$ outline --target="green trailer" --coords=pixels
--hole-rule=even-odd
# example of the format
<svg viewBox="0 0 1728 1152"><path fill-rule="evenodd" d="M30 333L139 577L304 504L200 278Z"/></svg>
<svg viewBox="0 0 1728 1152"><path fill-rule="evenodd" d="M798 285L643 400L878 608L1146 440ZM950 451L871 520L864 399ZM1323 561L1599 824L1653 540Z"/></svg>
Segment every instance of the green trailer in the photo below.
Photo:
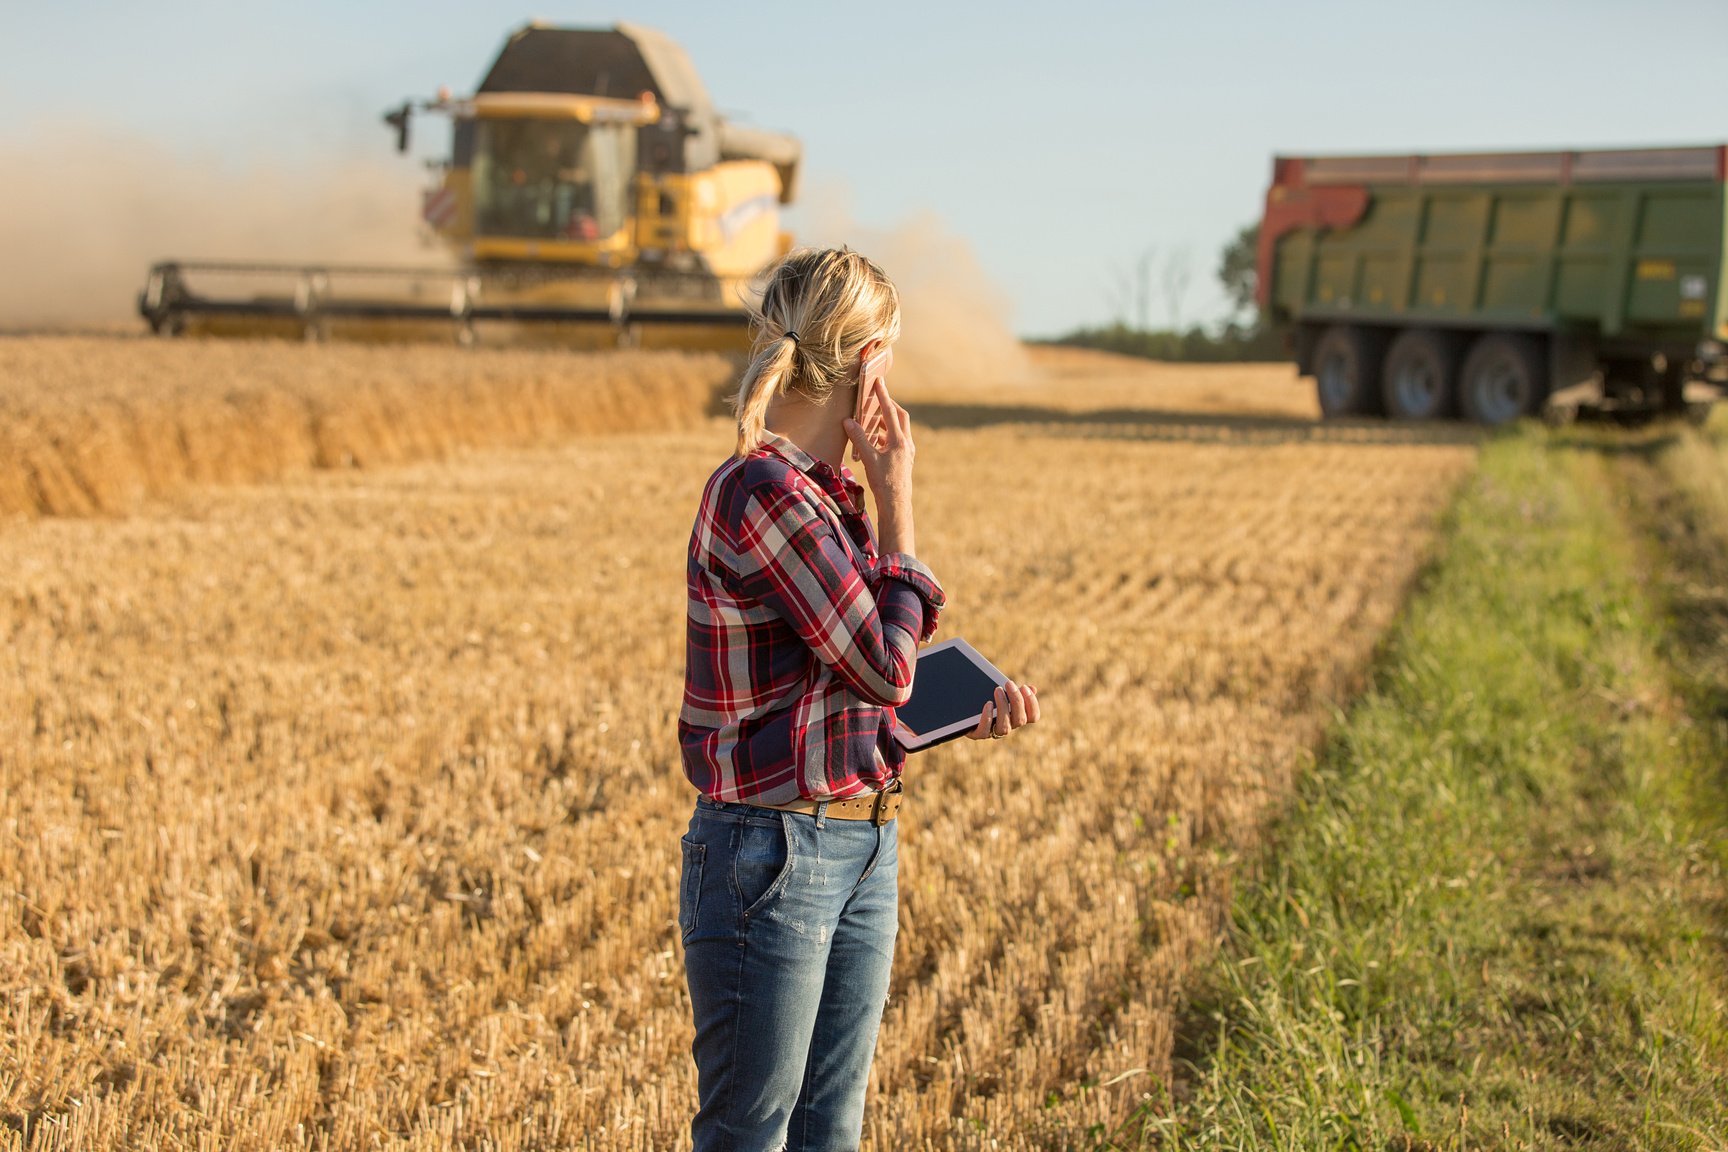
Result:
<svg viewBox="0 0 1728 1152"><path fill-rule="evenodd" d="M1326 416L1384 415L1396 419L1465 418L1489 425L1579 402L1639 415L1706 404L1728 378L1728 293L1724 285L1727 145L1691 148L1450 155L1277 157L1259 235L1258 290L1263 315L1288 331L1300 372L1314 377Z"/></svg>

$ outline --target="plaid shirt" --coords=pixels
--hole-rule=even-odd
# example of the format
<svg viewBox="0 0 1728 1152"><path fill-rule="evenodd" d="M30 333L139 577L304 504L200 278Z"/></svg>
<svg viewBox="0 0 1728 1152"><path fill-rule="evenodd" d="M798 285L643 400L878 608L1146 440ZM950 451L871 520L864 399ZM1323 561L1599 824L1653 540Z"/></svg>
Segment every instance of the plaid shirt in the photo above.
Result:
<svg viewBox="0 0 1728 1152"><path fill-rule="evenodd" d="M846 470L837 471L771 433L755 452L720 466L705 487L689 546L687 668L679 731L685 773L702 794L726 802L774 804L800 799L839 799L881 789L900 776L906 753L892 736L893 708L909 698L918 644L933 635L945 596L931 572L913 557L898 553L879 555L860 487Z"/></svg>

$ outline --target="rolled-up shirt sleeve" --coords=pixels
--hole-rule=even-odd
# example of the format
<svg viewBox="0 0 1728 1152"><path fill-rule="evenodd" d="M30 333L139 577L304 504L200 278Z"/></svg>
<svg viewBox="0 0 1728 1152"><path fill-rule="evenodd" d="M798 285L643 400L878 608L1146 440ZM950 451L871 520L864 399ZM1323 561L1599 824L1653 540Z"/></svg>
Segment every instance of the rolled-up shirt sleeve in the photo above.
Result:
<svg viewBox="0 0 1728 1152"><path fill-rule="evenodd" d="M883 707L901 706L910 696L918 644L932 636L943 601L942 589L929 569L913 557L894 552L880 557L874 573L860 569L829 523L817 514L806 498L789 488L765 487L751 492L738 522L735 544L744 591L775 611L808 644L815 656L861 697Z"/></svg>
<svg viewBox="0 0 1728 1152"><path fill-rule="evenodd" d="M918 598L922 612L917 638L921 642L929 641L937 629L940 612L945 603L944 593L935 576L928 567L911 555L895 552L881 555L878 559L876 585L878 598L882 595L882 587L885 581L897 581L911 588Z"/></svg>

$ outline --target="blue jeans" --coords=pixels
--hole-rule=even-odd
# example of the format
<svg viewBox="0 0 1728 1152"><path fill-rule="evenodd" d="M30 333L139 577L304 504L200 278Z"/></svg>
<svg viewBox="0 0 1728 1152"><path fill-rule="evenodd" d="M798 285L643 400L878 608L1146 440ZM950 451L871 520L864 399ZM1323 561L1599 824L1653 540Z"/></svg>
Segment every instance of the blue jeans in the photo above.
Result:
<svg viewBox="0 0 1728 1152"><path fill-rule="evenodd" d="M699 1109L691 1126L695 1152L838 1152L859 1147L868 1075L887 994L897 923L897 825L839 820L703 799L699 799L683 842L679 918L695 1025L693 1051L698 1073Z"/></svg>

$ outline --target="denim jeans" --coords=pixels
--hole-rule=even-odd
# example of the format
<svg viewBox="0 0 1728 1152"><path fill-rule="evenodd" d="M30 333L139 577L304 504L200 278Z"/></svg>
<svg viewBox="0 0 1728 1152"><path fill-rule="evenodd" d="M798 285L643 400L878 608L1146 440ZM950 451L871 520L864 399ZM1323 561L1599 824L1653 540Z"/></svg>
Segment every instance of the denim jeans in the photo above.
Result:
<svg viewBox="0 0 1728 1152"><path fill-rule="evenodd" d="M897 825L834 819L703 799L699 799L683 842L679 918L695 1026L693 1051L698 1073L699 1109L691 1126L695 1152L851 1152L860 1142L869 1069L886 1000L897 922Z"/></svg>

